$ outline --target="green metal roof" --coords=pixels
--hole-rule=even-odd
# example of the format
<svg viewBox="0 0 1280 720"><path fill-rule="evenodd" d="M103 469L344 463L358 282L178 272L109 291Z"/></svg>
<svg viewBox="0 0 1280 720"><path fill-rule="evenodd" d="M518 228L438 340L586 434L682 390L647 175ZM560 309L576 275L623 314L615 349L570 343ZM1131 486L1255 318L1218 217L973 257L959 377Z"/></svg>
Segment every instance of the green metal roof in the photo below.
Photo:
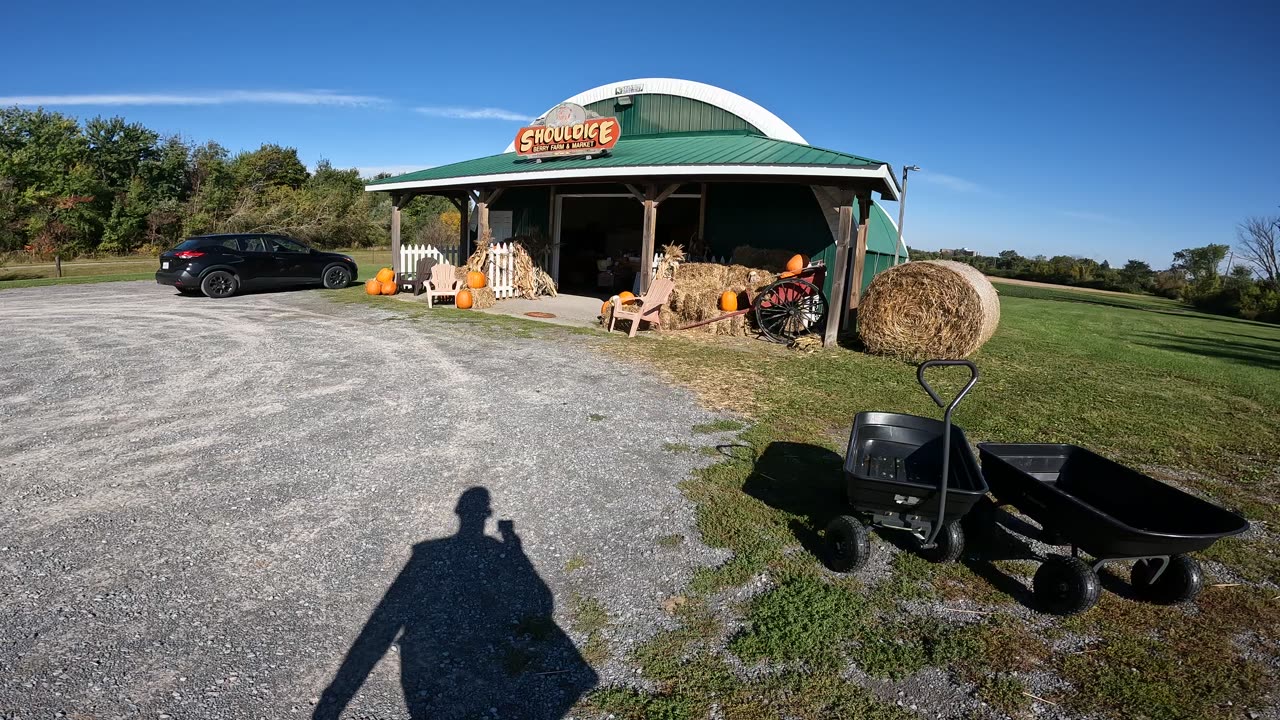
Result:
<svg viewBox="0 0 1280 720"><path fill-rule="evenodd" d="M703 134L696 134L622 138L608 156L590 158L576 157L547 160L540 163L511 152L459 162L368 182L367 189L377 191L378 186L485 176L577 170L618 169L630 167L725 166L760 166L763 174L768 174L768 167L863 168L877 168L887 164L877 160L753 134Z"/></svg>

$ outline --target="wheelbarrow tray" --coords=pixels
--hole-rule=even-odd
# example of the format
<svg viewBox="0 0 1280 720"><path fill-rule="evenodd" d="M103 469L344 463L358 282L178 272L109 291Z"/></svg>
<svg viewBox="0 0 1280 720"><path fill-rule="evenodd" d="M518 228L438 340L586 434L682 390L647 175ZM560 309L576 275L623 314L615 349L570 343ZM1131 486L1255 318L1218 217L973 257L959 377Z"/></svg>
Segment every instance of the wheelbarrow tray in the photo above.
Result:
<svg viewBox="0 0 1280 720"><path fill-rule="evenodd" d="M875 412L861 412L855 418L844 467L849 504L861 512L904 513L935 520L939 509L939 480L942 469L942 442L945 425L942 421L906 414ZM962 517L988 491L982 473L964 433L959 427L951 425L951 446L945 523Z"/></svg>
<svg viewBox="0 0 1280 720"><path fill-rule="evenodd" d="M985 444L979 444L982 471L997 500L1010 504L1057 535L1096 558L1161 557L1204 550L1221 538L1242 533L1250 527L1243 517L1078 446L1062 444Z"/></svg>

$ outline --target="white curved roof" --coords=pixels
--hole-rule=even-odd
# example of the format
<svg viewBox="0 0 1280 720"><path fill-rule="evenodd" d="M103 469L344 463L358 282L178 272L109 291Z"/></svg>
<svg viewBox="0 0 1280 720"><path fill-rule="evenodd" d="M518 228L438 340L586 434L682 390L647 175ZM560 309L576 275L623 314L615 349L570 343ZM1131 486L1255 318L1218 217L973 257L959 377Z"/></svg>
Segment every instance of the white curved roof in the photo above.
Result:
<svg viewBox="0 0 1280 720"><path fill-rule="evenodd" d="M749 99L727 90L699 82L669 78L640 78L601 85L568 98L564 101L584 105L623 95L658 94L690 98L718 107L741 118L757 128L767 137L808 145L807 141L796 131L773 113ZM514 143L510 143L504 152L514 152Z"/></svg>

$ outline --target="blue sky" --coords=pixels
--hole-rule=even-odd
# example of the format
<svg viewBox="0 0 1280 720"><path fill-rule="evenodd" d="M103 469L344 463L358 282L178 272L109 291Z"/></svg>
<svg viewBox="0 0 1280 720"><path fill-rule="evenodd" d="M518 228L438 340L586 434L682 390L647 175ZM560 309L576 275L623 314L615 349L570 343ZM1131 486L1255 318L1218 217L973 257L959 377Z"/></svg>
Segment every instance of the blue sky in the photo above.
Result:
<svg viewBox="0 0 1280 720"><path fill-rule="evenodd" d="M725 87L772 109L813 144L922 168L910 181L906 234L909 245L926 248L969 246L991 254L1010 247L1024 254L1079 254L1121 263L1132 257L1166 267L1174 250L1214 242L1232 243L1235 223L1250 215L1280 213L1280 50L1275 41L1280 2L1201 3L1138 1L1095 3L733 3L722 10L707 3L354 3L348 2L66 3L13 3L6 11L6 42L0 45L0 105L36 103L82 117L117 114L159 130L245 150L268 141L295 146L307 163L325 157L339 167L409 170L502 151L521 122L582 89L633 77L681 77Z"/></svg>

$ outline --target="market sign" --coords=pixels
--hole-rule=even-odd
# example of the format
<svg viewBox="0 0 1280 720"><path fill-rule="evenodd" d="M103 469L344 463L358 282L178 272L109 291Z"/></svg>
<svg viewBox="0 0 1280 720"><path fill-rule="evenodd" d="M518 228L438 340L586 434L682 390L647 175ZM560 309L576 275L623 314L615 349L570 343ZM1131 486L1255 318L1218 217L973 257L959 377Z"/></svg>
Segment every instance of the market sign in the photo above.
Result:
<svg viewBox="0 0 1280 720"><path fill-rule="evenodd" d="M620 125L617 119L610 117L587 117L587 112L582 106L571 103L562 103L547 113L544 125L535 125L521 128L517 133L514 145L518 155L535 158L598 154L615 147L620 135Z"/></svg>

